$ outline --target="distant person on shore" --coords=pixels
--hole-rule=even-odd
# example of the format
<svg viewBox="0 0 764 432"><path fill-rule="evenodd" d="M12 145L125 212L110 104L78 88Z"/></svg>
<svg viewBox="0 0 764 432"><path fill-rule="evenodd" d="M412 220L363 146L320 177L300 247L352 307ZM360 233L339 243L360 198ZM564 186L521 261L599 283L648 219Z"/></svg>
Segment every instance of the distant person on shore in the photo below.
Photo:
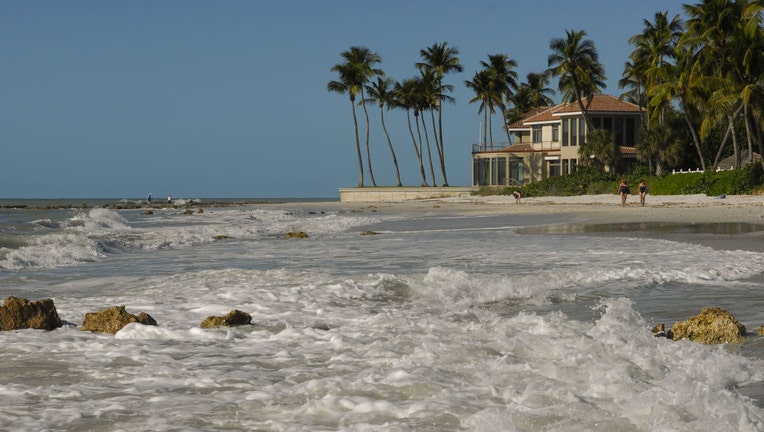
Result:
<svg viewBox="0 0 764 432"><path fill-rule="evenodd" d="M515 203L518 204L520 204L521 200L521 194L518 192L520 191L514 191L512 194L512 195L515 199Z"/></svg>
<svg viewBox="0 0 764 432"><path fill-rule="evenodd" d="M168 195L167 200L168 205L172 205L173 201L172 199L172 195Z"/></svg>
<svg viewBox="0 0 764 432"><path fill-rule="evenodd" d="M147 199L147 203L150 207L152 204L152 195L153 194L149 193Z"/></svg>
<svg viewBox="0 0 764 432"><path fill-rule="evenodd" d="M629 187L625 179L620 182L618 189L618 194L621 195L622 206L625 207L628 194L629 194Z"/></svg>
<svg viewBox="0 0 764 432"><path fill-rule="evenodd" d="M642 206L645 206L645 200L647 192L647 188L646 184L642 178L638 186L638 189L640 197L640 202Z"/></svg>

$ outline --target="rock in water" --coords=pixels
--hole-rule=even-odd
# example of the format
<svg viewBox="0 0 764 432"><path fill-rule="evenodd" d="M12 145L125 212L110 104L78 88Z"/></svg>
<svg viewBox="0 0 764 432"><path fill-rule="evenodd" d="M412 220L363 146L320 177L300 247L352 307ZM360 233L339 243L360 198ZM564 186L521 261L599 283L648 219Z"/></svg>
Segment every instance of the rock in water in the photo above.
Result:
<svg viewBox="0 0 764 432"><path fill-rule="evenodd" d="M143 312L138 316L126 312L124 305L112 307L96 312L87 313L82 325L82 330L94 332L115 334L126 325L135 322L145 325L157 325L156 321L149 315Z"/></svg>
<svg viewBox="0 0 764 432"><path fill-rule="evenodd" d="M37 329L52 330L62 326L61 322L52 299L43 299L31 302L24 298L19 298L11 296L7 298L3 306L0 306L0 331L32 328Z"/></svg>
<svg viewBox="0 0 764 432"><path fill-rule="evenodd" d="M250 314L235 309L224 316L211 316L206 318L201 324L201 328L211 328L229 326L246 325L250 324L252 319Z"/></svg>
<svg viewBox="0 0 764 432"><path fill-rule="evenodd" d="M741 343L746 332L745 327L726 311L717 307L712 308L704 308L699 315L682 322L676 322L671 329L673 340L678 340L686 338L694 342L708 344Z"/></svg>

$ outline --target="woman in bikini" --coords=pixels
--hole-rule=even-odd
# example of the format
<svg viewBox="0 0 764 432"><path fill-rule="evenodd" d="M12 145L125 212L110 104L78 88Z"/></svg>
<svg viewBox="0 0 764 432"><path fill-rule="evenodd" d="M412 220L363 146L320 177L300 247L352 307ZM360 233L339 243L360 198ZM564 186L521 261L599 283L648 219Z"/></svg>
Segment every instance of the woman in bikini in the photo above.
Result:
<svg viewBox="0 0 764 432"><path fill-rule="evenodd" d="M640 202L643 207L645 205L646 191L646 185L644 181L645 180L641 180L638 186L638 189L640 197Z"/></svg>
<svg viewBox="0 0 764 432"><path fill-rule="evenodd" d="M626 202L628 194L629 194L629 187L625 180L622 180L620 184L619 185L618 191L617 193L621 195L622 206L625 207Z"/></svg>

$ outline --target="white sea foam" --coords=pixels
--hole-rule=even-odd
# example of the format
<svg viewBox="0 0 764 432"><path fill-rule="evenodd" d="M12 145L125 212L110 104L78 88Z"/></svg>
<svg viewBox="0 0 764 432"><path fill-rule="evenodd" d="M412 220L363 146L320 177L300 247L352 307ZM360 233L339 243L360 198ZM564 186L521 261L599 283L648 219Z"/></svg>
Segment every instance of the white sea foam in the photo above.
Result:
<svg viewBox="0 0 764 432"><path fill-rule="evenodd" d="M762 273L763 255L741 251L719 251L693 244L645 239L517 235L513 228L409 230L389 226L379 236L361 236L356 227L379 220L379 216L294 214L254 209L212 210L190 216L173 209L151 215L126 214L125 223L105 212L90 213L66 232L36 233L40 248L71 250L67 242L85 242L92 251L109 244L106 252L83 265L36 272L34 267L6 272L0 287L10 294L53 297L60 316L71 325L49 332L25 330L0 333L4 351L0 372L0 416L9 430L369 430L388 431L411 430L671 430L764 431L762 402L745 394L764 380L762 357L744 354L762 339L753 339L740 347L715 347L654 337L649 331L655 320L699 312L701 307L727 301L750 325L763 317L756 304L762 285L742 279ZM87 312L123 304L129 313L149 312L160 325L129 324L115 335L92 334L77 328ZM253 325L234 328L200 329L202 319L234 309L252 314ZM282 238L285 230L306 230L311 238L293 241ZM45 260L31 253L32 242L17 251ZM210 237L227 233L233 238L216 241Z"/></svg>

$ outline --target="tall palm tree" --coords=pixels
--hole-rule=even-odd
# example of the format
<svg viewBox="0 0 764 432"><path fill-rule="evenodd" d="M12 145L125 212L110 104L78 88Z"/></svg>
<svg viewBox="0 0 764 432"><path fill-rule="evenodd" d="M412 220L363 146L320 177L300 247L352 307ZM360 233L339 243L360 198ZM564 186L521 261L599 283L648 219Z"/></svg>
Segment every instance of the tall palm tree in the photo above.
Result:
<svg viewBox="0 0 764 432"><path fill-rule="evenodd" d="M489 68L481 70L475 73L472 80L466 80L464 83L467 88L471 89L475 93L475 97L469 100L469 103L480 102L478 114L482 113L484 117L483 127L484 129L482 147L486 149L489 138L492 145L493 143L491 128L491 115L495 113L495 106L502 103L502 96L500 92L496 90L495 85L496 85L495 72Z"/></svg>
<svg viewBox="0 0 764 432"><path fill-rule="evenodd" d="M513 95L511 101L513 106L509 109L505 115L507 124L511 124L520 119L536 108L550 106L555 104L551 96L556 95L555 91L547 86L550 80L550 75L548 70L540 73L532 72L527 74L525 82L520 83Z"/></svg>
<svg viewBox="0 0 764 432"><path fill-rule="evenodd" d="M698 132L699 116L703 102L708 94L707 79L703 75L699 67L695 65L693 52L685 47L678 46L675 55L677 65L665 65L659 68L651 68L650 73L657 74L660 83L652 87L649 92L650 104L653 108L652 114L654 118L663 107L677 101L692 137L702 168L705 172L706 166L701 146L701 137Z"/></svg>
<svg viewBox="0 0 764 432"><path fill-rule="evenodd" d="M415 118L421 122L421 126L424 131L424 140L426 144L427 157L433 186L437 185L433 162L432 151L430 141L430 136L424 116L425 112L429 111L433 121L433 135L435 136L436 148L438 148L437 132L434 123L434 108L437 104L437 100L438 94L436 88L437 84L432 73L429 70L421 73L420 77L414 79L417 84L415 100L421 117L417 117L415 111ZM420 135L420 149L422 149L421 134Z"/></svg>
<svg viewBox="0 0 764 432"><path fill-rule="evenodd" d="M442 103L453 100L445 98L444 91L450 91L453 89L443 85L443 79L448 73L455 72L462 72L463 68L459 61L458 55L460 50L455 47L448 47L446 42L436 43L426 49L420 50L420 55L423 61L416 64L420 70L432 70L436 79L436 87L439 91L438 99L439 103L438 108L438 151L443 179L443 187L448 186L445 164L444 145L444 141L442 123Z"/></svg>
<svg viewBox="0 0 764 432"><path fill-rule="evenodd" d="M550 83L550 75L547 70L539 73L533 72L527 74L525 83L530 91L532 108L535 108L553 105L554 102L551 96L556 95L556 91L546 86Z"/></svg>
<svg viewBox="0 0 764 432"><path fill-rule="evenodd" d="M331 70L338 73L340 79L331 81L327 85L328 91L343 94L348 94L351 105L354 125L354 132L360 177L358 183L358 187L364 187L364 176L363 159L361 150L355 100L359 89L353 68L346 64L338 64L332 67Z"/></svg>
<svg viewBox="0 0 764 432"><path fill-rule="evenodd" d="M684 30L682 21L677 14L670 21L668 17L668 11L663 12L656 12L654 16L654 22L643 19L644 27L642 33L632 36L628 42L636 46L630 57L632 63L627 63L624 73L624 80L633 79L644 93L640 95L638 100L645 97L648 89L657 84L655 77L647 75L647 70L652 67L659 68L674 57L676 45ZM645 103L639 106L646 106Z"/></svg>
<svg viewBox="0 0 764 432"><path fill-rule="evenodd" d="M496 92L501 94L502 102L498 104L501 111L502 117L504 123L503 127L507 136L507 143L511 142L507 120L507 104L513 100L514 93L518 87L517 81L518 75L514 69L517 67L517 61L511 58L506 54L494 54L488 56L488 62L481 61L482 68L491 70L495 81L494 86Z"/></svg>
<svg viewBox="0 0 764 432"><path fill-rule="evenodd" d="M598 53L594 44L591 40L585 39L586 31L566 30L566 38L553 38L550 42L550 48L552 52L548 57L548 65L553 76L560 77L558 88L566 102L577 102L588 127L590 131L594 129L591 119L587 113L587 109L594 95L601 93L601 89L605 87L605 79L604 68L599 61ZM584 99L586 99L586 106L584 106Z"/></svg>
<svg viewBox="0 0 764 432"><path fill-rule="evenodd" d="M377 103L380 113L381 124L388 143L394 165L397 183L398 187L402 186L398 162L392 142L386 126L384 114L385 108L389 109L394 102L393 94L391 87L393 83L393 79L378 76L376 81L371 84L366 86L366 90L369 96L366 102L373 103Z"/></svg>
<svg viewBox="0 0 764 432"><path fill-rule="evenodd" d="M339 73L339 80L328 83L327 88L330 92L347 93L353 106L353 116L354 120L357 150L361 175L358 186L363 187L364 183L362 158L355 107L356 94L360 94L361 98L359 103L362 107L366 118L366 145L367 161L369 168L369 173L372 185L376 186L373 173L369 148L369 126L368 113L366 109L364 86L373 76L382 74L381 70L373 67L382 61L378 54L371 52L367 47L353 46L340 54L345 61L332 67L331 71Z"/></svg>
<svg viewBox="0 0 764 432"><path fill-rule="evenodd" d="M394 106L406 110L407 123L416 156L417 156L421 180L421 187L427 186L426 174L424 169L422 152L418 144L412 128L411 119L411 111L419 112L416 101L417 83L414 78L395 83L393 92ZM418 119L417 126L418 128Z"/></svg>
<svg viewBox="0 0 764 432"><path fill-rule="evenodd" d="M741 106L739 99L740 76L735 76L736 63L743 61L733 55L735 48L735 37L740 34L740 24L744 17L744 11L750 2L746 0L704 0L700 3L692 5L685 4L683 7L687 16L687 32L680 38L679 45L696 53L693 66L699 69L707 77L706 90L708 92L707 101L704 105L705 116L701 128L701 140L714 127L718 126L724 122L728 122L727 128L731 131L733 150L737 167L740 161L734 125L735 113Z"/></svg>

